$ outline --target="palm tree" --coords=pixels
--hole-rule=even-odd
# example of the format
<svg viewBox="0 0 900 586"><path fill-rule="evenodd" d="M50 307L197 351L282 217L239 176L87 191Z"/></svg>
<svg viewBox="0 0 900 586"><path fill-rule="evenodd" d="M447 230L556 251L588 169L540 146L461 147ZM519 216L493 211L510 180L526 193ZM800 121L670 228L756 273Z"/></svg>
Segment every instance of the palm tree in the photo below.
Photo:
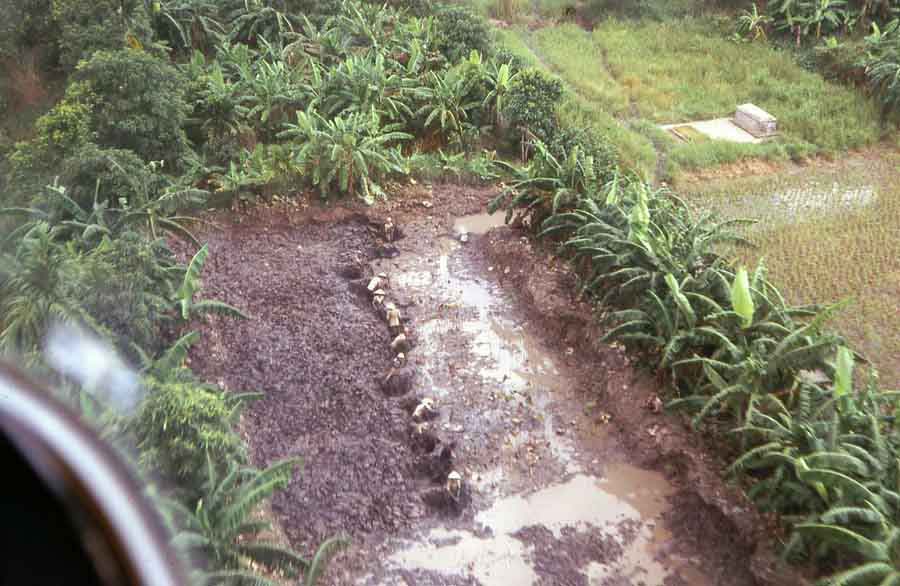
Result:
<svg viewBox="0 0 900 586"><path fill-rule="evenodd" d="M53 322L79 322L99 332L104 330L82 308L72 288L76 266L80 257L71 247L62 246L55 241L50 227L46 222L38 221L24 234L14 253L0 256L0 350L30 353L38 348L49 325Z"/></svg>

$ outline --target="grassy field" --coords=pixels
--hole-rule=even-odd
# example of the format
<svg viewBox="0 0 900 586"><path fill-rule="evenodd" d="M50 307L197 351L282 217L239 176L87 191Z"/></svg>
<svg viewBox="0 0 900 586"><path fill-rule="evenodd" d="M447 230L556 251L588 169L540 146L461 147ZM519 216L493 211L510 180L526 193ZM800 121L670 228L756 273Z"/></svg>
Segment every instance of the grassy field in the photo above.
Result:
<svg viewBox="0 0 900 586"><path fill-rule="evenodd" d="M734 43L719 22L711 18L693 17L667 21L610 19L599 22L591 34L575 24L544 21L540 27L521 25L499 30L500 42L533 64L553 72L566 82L572 94L561 109L565 120L578 125L590 125L604 132L621 150L623 163L649 177L656 169L656 157L653 146L665 148L669 165L662 175L675 176L679 169L705 168L748 158L787 160L821 153L831 155L876 143L883 136L874 102L852 88L836 85L800 67L791 55L767 43ZM766 144L737 144L720 141L682 142L661 140L649 129L658 124L731 116L738 104L752 102L778 117L781 137Z"/></svg>
<svg viewBox="0 0 900 586"><path fill-rule="evenodd" d="M881 137L877 108L872 101L853 89L826 81L820 75L802 69L789 54L764 43L736 43L720 34L714 21L706 19L684 19L666 22L603 21L593 32L593 40L606 54L609 69L635 107L639 116L658 123L673 123L732 115L737 104L752 102L778 117L782 137L779 143L789 157L817 152L834 153L871 144ZM751 149L773 156L773 146Z"/></svg>
<svg viewBox="0 0 900 586"><path fill-rule="evenodd" d="M849 337L853 345L881 369L882 379L889 388L900 388L900 223L900 185L896 180L900 167L900 151L875 150L834 163L819 162L805 169L797 168L774 177L712 182L685 194L698 207L714 210L724 217L751 217L761 221L747 234L760 248L739 252L739 261L752 265L763 258L773 278L789 300L798 303L828 303L851 297L854 303L833 322L834 327Z"/></svg>
<svg viewBox="0 0 900 586"><path fill-rule="evenodd" d="M578 128L591 128L605 136L618 148L622 163L647 178L652 177L656 166L657 154L642 124L629 125L616 118L602 102L584 94L590 91L586 83L580 81L580 87L569 80L578 78L575 67L565 64L565 40L555 30L572 30L579 35L576 39L583 49L594 50L586 31L564 27L542 30L533 35L525 26L497 29L498 40L502 46L531 66L538 67L558 76L564 83L567 90L560 108L560 116L564 124ZM601 84L596 84L593 92L602 92ZM570 67L565 73L561 66Z"/></svg>

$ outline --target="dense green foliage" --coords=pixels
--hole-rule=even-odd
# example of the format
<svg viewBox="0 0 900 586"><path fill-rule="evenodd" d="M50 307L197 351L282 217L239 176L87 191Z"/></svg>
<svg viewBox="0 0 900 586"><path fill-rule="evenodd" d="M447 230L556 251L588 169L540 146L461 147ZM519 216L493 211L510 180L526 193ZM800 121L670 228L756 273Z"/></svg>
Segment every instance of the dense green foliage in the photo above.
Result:
<svg viewBox="0 0 900 586"><path fill-rule="evenodd" d="M149 465L157 469L172 471L181 486L198 487L203 485L206 469L205 454L209 454L215 463L229 462L239 458L241 451L240 440L232 430L232 425L237 413L237 406L230 405L227 397L220 391L192 383L158 383L150 381L148 385L148 395L135 422L135 432L142 444L142 456Z"/></svg>
<svg viewBox="0 0 900 586"><path fill-rule="evenodd" d="M790 0L775 0L767 3L764 11L754 4L739 15L737 21L738 34L753 40L765 40L775 33L792 39L798 48L804 45L812 45L818 62L827 73L841 80L864 86L880 100L884 116L896 113L900 100L900 3L895 0L820 0L805 2Z"/></svg>
<svg viewBox="0 0 900 586"><path fill-rule="evenodd" d="M173 484L172 519L179 543L200 565L199 583L268 583L254 572L255 564L314 582L338 541L327 541L311 561L257 538L269 525L257 519L258 505L289 482L296 462L282 462L262 471L248 468L233 423L248 398L197 381L185 362L199 335L188 329L193 320L247 318L239 309L202 296L202 269L210 252L190 233L191 211L207 203L211 191L224 198L315 190L323 198L354 195L370 203L407 175L485 182L503 174L509 187L498 201L545 237L554 237L580 270L583 293L610 310L608 338L636 344L674 384L673 406L690 410L696 423L734 435L743 454L733 465L763 507L785 514L792 523L791 555L828 556L851 572L833 583L862 584L898 579L895 548L900 520L894 395L880 390L873 376L864 390L854 390L853 357L842 338L822 328L836 308L791 307L768 280L764 265L749 273L716 254L717 244L745 245L733 230L739 222L720 222L694 212L668 190L653 188L620 166L615 116L635 106L631 95L601 85L616 82L613 68L599 81L588 75L603 55L597 40L579 29L551 29L534 36L566 83L548 73L526 46L514 54L496 50L487 21L465 8L415 0L379 2L284 0L179 0L139 1L33 0L0 9L0 56L40 47L47 64L70 74L64 96L36 122L31 138L0 148L7 192L0 220L0 349L39 364L42 339L53 322L78 323L139 364L146 396L135 416L113 416L81 389L66 390L84 416L135 443L145 470ZM863 76L889 109L898 104L897 28L889 19L890 2L870 5L852 26L881 25L864 41ZM812 38L850 28L848 17L829 16L846 3L795 3L820 11L789 30ZM784 2L770 2L767 10L742 15L744 33L760 42L781 25ZM187 266L178 265L164 238L178 236L197 247ZM800 89L773 84L775 99L809 103L809 75ZM586 49L568 60L559 59L565 40ZM827 122L815 110L803 110L809 125ZM647 10L658 3L640 1L629 8L654 18ZM810 381L809 371L827 374L827 384ZM521 166L497 161L518 157Z"/></svg>

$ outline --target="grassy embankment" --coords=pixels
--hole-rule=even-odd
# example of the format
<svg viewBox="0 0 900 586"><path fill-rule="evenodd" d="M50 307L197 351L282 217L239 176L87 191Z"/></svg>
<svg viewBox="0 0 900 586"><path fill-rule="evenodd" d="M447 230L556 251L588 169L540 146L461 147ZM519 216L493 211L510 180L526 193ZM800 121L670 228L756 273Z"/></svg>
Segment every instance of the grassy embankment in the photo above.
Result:
<svg viewBox="0 0 900 586"><path fill-rule="evenodd" d="M675 176L680 169L702 168L749 158L783 160L817 154L833 155L875 143L883 136L874 102L852 89L838 85L800 67L790 54L764 43L734 43L715 19L703 17L663 22L624 20L602 20L591 33L573 23L553 24L539 28L516 26L497 30L501 44L527 61L552 72L565 81L570 94L560 109L562 118L573 125L593 127L603 132L620 150L623 163L650 178L656 166L655 146L668 152L668 165L660 170L663 176ZM766 144L738 144L707 140L684 144L659 131L657 125L731 116L737 104L751 101L778 117L782 136Z"/></svg>

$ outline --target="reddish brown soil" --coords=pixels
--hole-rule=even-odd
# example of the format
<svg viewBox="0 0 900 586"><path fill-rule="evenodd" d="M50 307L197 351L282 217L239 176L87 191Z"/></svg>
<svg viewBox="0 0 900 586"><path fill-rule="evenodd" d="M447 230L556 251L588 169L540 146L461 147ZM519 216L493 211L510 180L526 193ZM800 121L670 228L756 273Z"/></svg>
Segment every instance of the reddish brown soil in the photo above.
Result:
<svg viewBox="0 0 900 586"><path fill-rule="evenodd" d="M209 381L223 381L228 389L251 389L265 392L265 397L246 408L243 422L254 462L260 466L288 456L302 456L305 470L273 502L273 511L281 519L291 543L304 550L330 536L344 532L354 534L393 530L417 515L408 498L410 452L404 440L404 422L378 392L376 381L390 367L389 333L365 300L351 289L351 281L338 273L345 268L371 259L374 242L363 223L351 219L294 224L290 215L265 212L233 223L223 217L219 226L200 235L209 244L212 258L204 278L204 295L231 303L251 316L251 320L216 324L205 332L206 344L192 355L194 371Z"/></svg>

